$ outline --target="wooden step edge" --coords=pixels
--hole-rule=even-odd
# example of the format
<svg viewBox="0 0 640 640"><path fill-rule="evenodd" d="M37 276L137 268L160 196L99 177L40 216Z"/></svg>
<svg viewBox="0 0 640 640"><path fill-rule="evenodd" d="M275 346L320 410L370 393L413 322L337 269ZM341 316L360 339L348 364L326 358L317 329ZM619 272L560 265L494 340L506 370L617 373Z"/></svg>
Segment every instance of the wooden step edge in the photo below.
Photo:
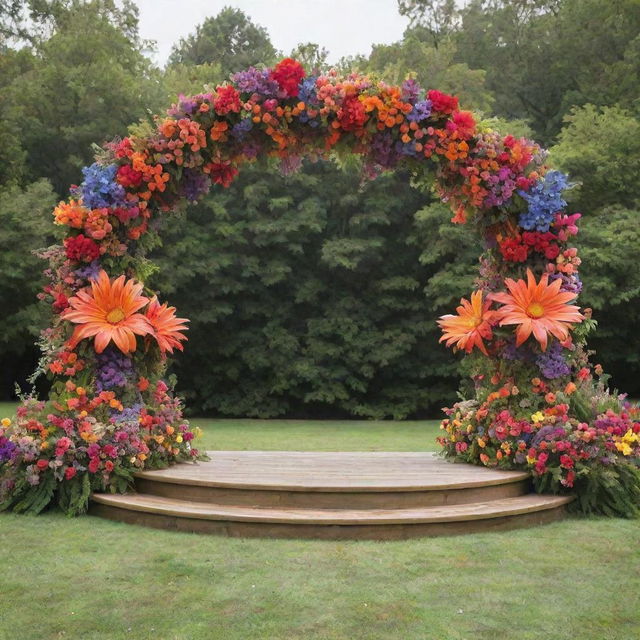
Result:
<svg viewBox="0 0 640 640"><path fill-rule="evenodd" d="M321 509L285 509L238 507L183 501L140 494L113 495L109 494L94 494L91 499L96 503L126 510L183 518L224 521L310 525L374 525L458 522L508 517L558 508L572 501L572 496L554 496L531 494L487 502L434 507L402 509L373 509L351 510Z"/></svg>
<svg viewBox="0 0 640 640"><path fill-rule="evenodd" d="M189 477L173 476L161 474L154 470L135 472L134 478L180 485L187 485L225 489L236 489L256 491L286 491L338 493L343 492L418 492L452 490L460 490L496 486L518 482L531 478L530 473L526 471L508 471L509 476L482 480L450 481L437 484L420 484L392 485L380 483L376 484L352 484L336 485L326 484L282 483L247 481L240 479L225 481Z"/></svg>

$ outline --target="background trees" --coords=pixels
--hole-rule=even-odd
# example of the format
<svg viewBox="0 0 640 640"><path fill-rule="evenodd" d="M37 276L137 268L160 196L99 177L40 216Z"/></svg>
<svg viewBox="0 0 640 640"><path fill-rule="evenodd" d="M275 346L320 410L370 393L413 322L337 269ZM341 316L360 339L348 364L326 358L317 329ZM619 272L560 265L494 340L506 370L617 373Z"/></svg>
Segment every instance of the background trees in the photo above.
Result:
<svg viewBox="0 0 640 640"><path fill-rule="evenodd" d="M361 185L358 167L305 163L298 174L286 177L265 161L246 170L229 190L216 190L188 211L177 231L166 231L155 258L165 266L150 283L192 320L188 349L174 363L181 390L194 410L227 415L394 416L426 415L455 397L456 359L438 345L435 318L470 289L479 250L467 229L450 225L448 211L429 194L415 192L401 172ZM412 70L423 85L460 94L463 105L481 113L501 130L534 136L551 148L552 160L581 184L574 190L572 206L585 213L581 239L585 285L582 303L593 306L602 328L592 343L618 387L640 395L640 339L637 335L640 276L634 251L638 244L639 188L640 4L634 0L472 0L463 6L444 0L399 1L399 9L412 17L411 26L398 44L374 46L370 56L341 61L398 83ZM0 303L0 356L3 374L0 396L11 394L13 379L23 379L35 362L34 342L43 312L35 303L41 265L30 252L50 242L49 212L55 199L65 197L67 185L81 181L80 167L91 161L91 145L125 133L129 124L163 108L179 93L197 92L252 64L270 64L278 57L266 31L238 9L228 8L204 21L194 33L176 44L166 69L153 68L138 33L136 5L109 0L33 0L27 3L0 2ZM327 51L303 40L294 53L310 69L327 67Z"/></svg>

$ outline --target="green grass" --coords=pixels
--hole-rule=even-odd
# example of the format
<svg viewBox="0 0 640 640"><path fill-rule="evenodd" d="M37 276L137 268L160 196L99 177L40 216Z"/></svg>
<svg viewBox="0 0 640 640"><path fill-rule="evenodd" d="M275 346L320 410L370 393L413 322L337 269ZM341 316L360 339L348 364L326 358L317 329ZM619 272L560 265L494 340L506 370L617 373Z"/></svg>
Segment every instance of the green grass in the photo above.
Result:
<svg viewBox="0 0 640 640"><path fill-rule="evenodd" d="M640 520L574 519L522 531L382 543L230 539L152 530L86 517L70 520L55 512L35 517L0 514L0 541L4 561L0 576L0 640L45 640L61 638L108 640L446 640L629 640L640 637ZM436 422L419 422L195 420L206 431L200 447L224 449L433 450ZM12 409L0 405L0 417Z"/></svg>

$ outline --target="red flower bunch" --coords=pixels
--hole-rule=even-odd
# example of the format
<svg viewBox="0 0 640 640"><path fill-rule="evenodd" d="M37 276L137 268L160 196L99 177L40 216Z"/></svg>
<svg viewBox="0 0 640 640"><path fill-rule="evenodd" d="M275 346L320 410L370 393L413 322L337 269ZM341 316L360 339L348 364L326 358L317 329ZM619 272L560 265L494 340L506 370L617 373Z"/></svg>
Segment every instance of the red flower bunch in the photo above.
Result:
<svg viewBox="0 0 640 640"><path fill-rule="evenodd" d="M436 90L429 90L427 94L428 99L432 102L432 111L446 114L450 114L458 110L458 98L441 92Z"/></svg>
<svg viewBox="0 0 640 640"><path fill-rule="evenodd" d="M64 240L65 252L67 257L72 260L82 262L91 262L97 258L100 254L100 250L97 244L92 239L85 237L82 233L74 237L69 237Z"/></svg>
<svg viewBox="0 0 640 640"><path fill-rule="evenodd" d="M237 168L228 163L211 163L205 167L205 172L210 174L212 182L216 184L219 184L226 188L231 184L238 173L239 173Z"/></svg>
<svg viewBox="0 0 640 640"><path fill-rule="evenodd" d="M529 252L529 247L522 244L521 237L518 235L514 237L508 237L500 241L499 242L499 250L505 260L512 262L524 262L528 258Z"/></svg>
<svg viewBox="0 0 640 640"><path fill-rule="evenodd" d="M560 254L560 248L557 242L558 238L553 233L549 232L525 231L520 235L512 236L499 241L499 249L504 259L511 262L522 262L526 261L532 251L543 254L548 260L553 260Z"/></svg>
<svg viewBox="0 0 640 640"><path fill-rule="evenodd" d="M135 170L130 164L126 164L119 167L117 173L117 180L123 187L138 187L142 181L143 176L142 172Z"/></svg>
<svg viewBox="0 0 640 640"><path fill-rule="evenodd" d="M366 121L367 117L364 105L355 95L345 97L342 106L339 110L337 115L341 128L345 131L350 131L361 128Z"/></svg>
<svg viewBox="0 0 640 640"><path fill-rule="evenodd" d="M533 251L544 254L547 259L553 260L559 255L560 251L557 241L557 237L552 232L533 232L527 231L522 234L522 241Z"/></svg>
<svg viewBox="0 0 640 640"><path fill-rule="evenodd" d="M298 62L290 58L285 58L277 64L271 72L270 77L277 82L281 90L285 93L285 97L298 97L298 88L300 81L304 78L305 74L303 66Z"/></svg>
<svg viewBox="0 0 640 640"><path fill-rule="evenodd" d="M213 105L217 114L224 115L230 112L238 113L241 108L240 93L231 85L225 85L223 86L218 86L216 90L216 97L214 98Z"/></svg>
<svg viewBox="0 0 640 640"><path fill-rule="evenodd" d="M471 138L475 132L476 123L471 112L465 111L457 111L453 113L452 120L448 121L446 125L447 130L451 132L457 132L460 138L467 140Z"/></svg>

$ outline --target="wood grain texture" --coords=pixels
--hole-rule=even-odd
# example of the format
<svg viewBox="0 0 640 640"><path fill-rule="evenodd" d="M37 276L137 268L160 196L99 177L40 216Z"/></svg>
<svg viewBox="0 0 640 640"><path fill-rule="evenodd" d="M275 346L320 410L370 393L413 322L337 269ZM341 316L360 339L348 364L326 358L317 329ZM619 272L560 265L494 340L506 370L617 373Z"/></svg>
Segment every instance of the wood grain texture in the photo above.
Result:
<svg viewBox="0 0 640 640"><path fill-rule="evenodd" d="M279 489L291 491L323 491L327 492L354 491L417 491L439 489L450 489L497 485L528 478L527 472L502 471L476 466L449 462L429 452L347 452L207 451L211 461L192 464L178 464L163 470L144 471L135 475L139 478L162 480L169 483L201 486L258 489Z"/></svg>
<svg viewBox="0 0 640 640"><path fill-rule="evenodd" d="M336 525L377 524L408 524L473 520L506 517L554 508L565 504L570 500L566 497L531 494L517 497L478 503L406 509L391 508L385 509L324 509L264 508L210 504L141 494L116 495L110 494L95 494L94 501L101 504L138 512L156 513L169 516L213 520L298 524Z"/></svg>
<svg viewBox="0 0 640 640"><path fill-rule="evenodd" d="M462 522L456 521L407 524L359 525L344 526L340 525L326 525L322 526L305 524L267 523L209 520L179 517L161 514L132 511L93 502L89 513L121 522L172 531L240 537L281 538L337 540L376 540L380 541L408 539L418 537L427 537L510 530L541 525L561 519L566 514L564 505L555 508L505 517L472 520Z"/></svg>
<svg viewBox="0 0 640 640"><path fill-rule="evenodd" d="M460 504L485 501L524 495L530 492L530 479L518 480L498 485L463 488L414 490L410 491L316 491L241 488L178 484L160 481L152 478L136 478L136 491L140 493L178 499L224 505L267 507L316 508L355 508L359 509L396 507L404 508Z"/></svg>

